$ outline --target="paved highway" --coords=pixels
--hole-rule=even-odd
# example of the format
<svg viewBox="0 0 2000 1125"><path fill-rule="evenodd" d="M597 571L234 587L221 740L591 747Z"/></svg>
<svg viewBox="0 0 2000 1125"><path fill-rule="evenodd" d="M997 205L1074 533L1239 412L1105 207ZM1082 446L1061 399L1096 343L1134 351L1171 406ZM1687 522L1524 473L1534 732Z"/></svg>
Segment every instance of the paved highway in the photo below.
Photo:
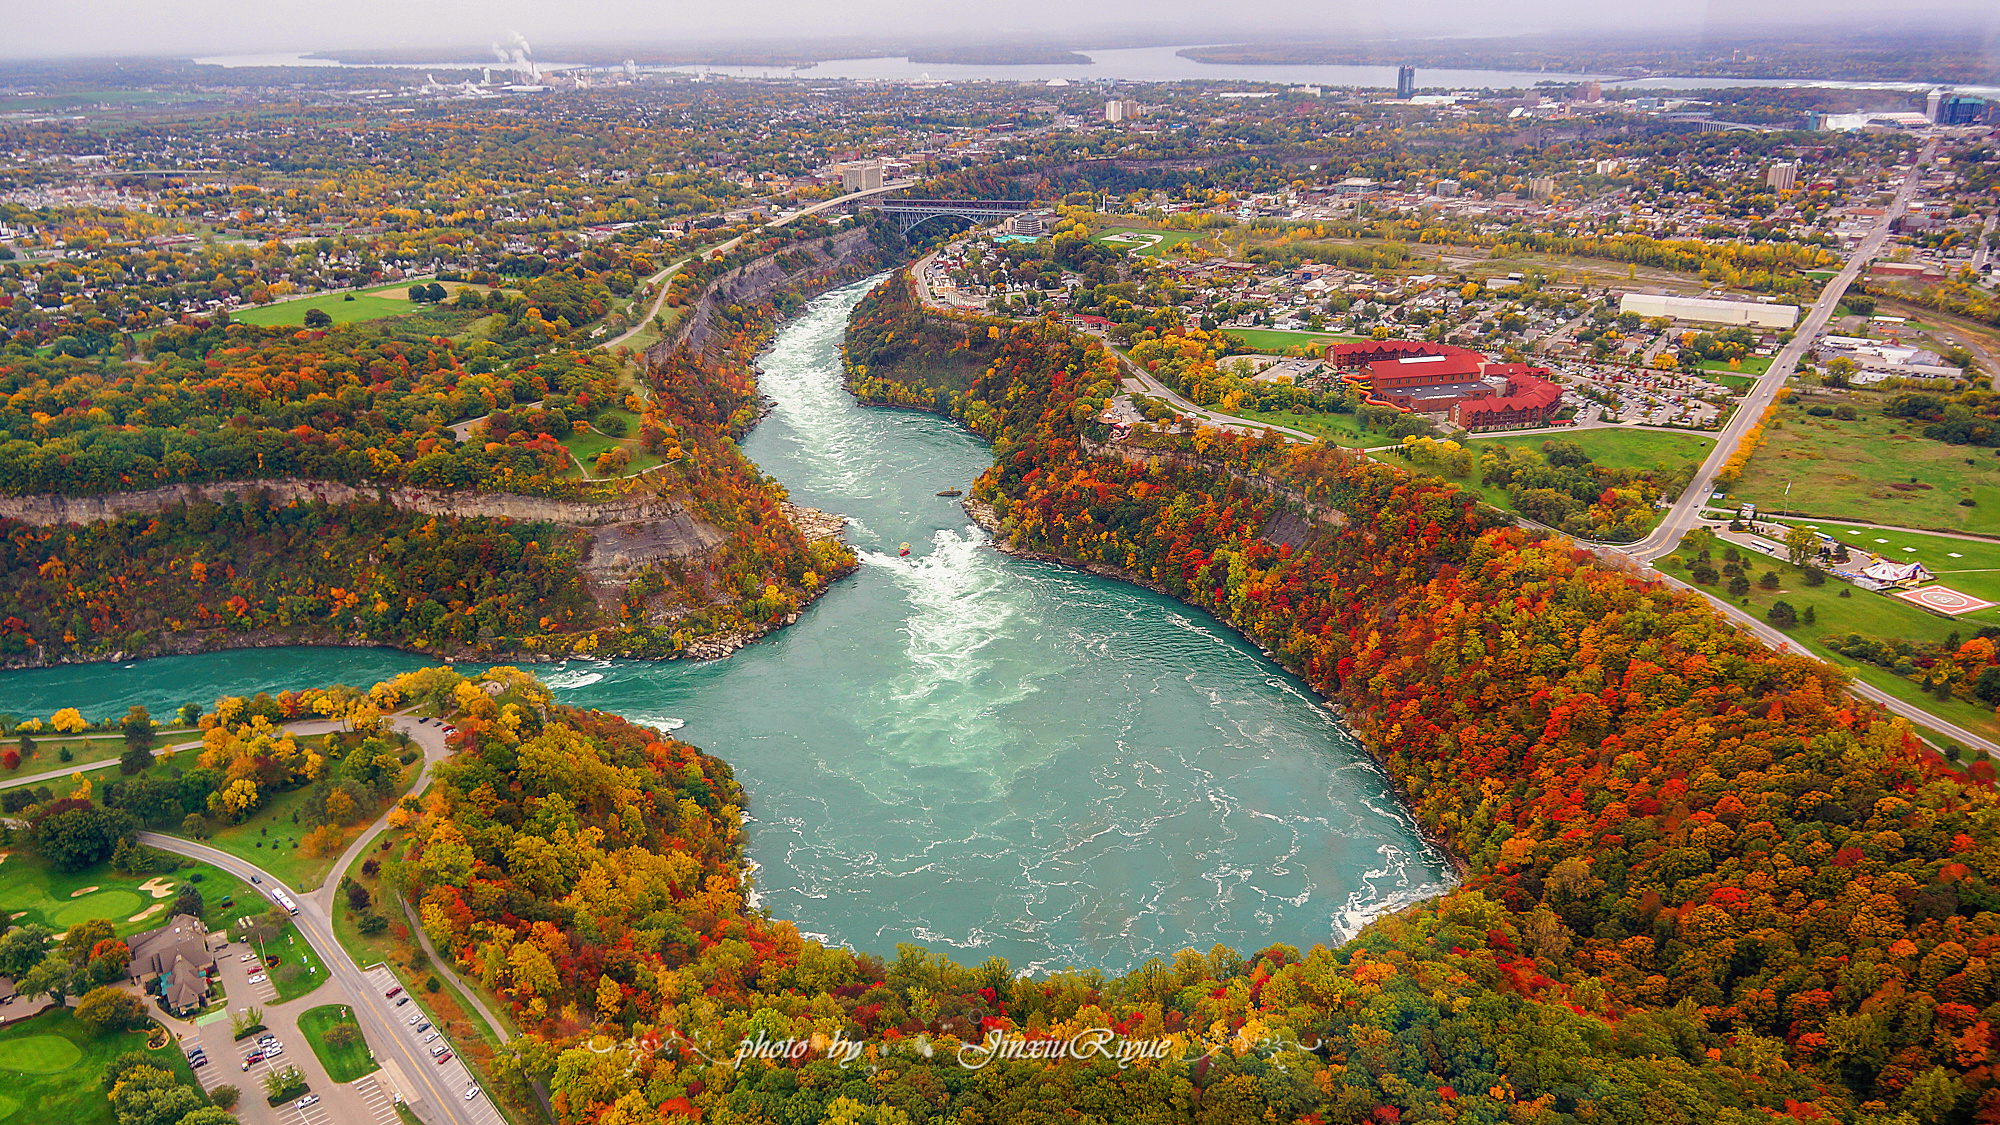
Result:
<svg viewBox="0 0 2000 1125"><path fill-rule="evenodd" d="M1842 269L1826 286L1799 326L1792 341L1783 348L1764 376L1760 377L1721 433L1699 472L1651 535L1624 550L1646 562L1674 551L1682 535L1699 523L1699 513L1714 489L1717 474L1733 454L1745 433L1756 424L1823 330L1849 286L1882 249L1888 239L1892 222L1905 211L1919 184L1924 167L1934 155L1937 141L1928 141L1916 163L1909 168L1893 202L1872 231L1861 241Z"/></svg>
<svg viewBox="0 0 2000 1125"><path fill-rule="evenodd" d="M483 1092L470 1102L464 1098L465 1082L446 1079L464 1073L452 1064L440 1068L407 1030L404 1017L376 983L370 981L333 934L331 908L338 875L386 825L386 813L341 858L328 882L311 896L286 886L271 874L242 859L210 846L152 832L139 832L141 843L216 866L248 882L254 878L265 894L283 888L300 906L294 922L349 998L368 1045L378 1059L393 1059L406 1080L401 1091L411 1109L431 1125L493 1125L498 1116ZM441 727L400 716L391 720L394 727L411 735L424 750L425 760L415 791L420 792L435 764L449 754Z"/></svg>

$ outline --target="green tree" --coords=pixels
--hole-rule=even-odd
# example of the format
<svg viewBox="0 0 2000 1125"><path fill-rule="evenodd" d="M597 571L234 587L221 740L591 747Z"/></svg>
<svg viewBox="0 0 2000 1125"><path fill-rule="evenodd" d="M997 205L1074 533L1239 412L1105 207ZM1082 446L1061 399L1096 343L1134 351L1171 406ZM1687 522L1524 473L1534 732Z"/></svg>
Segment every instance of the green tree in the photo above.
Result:
<svg viewBox="0 0 2000 1125"><path fill-rule="evenodd" d="M30 996L47 996L51 1001L60 1004L67 998L73 986L75 969L68 959L58 954L51 954L15 982L19 993Z"/></svg>
<svg viewBox="0 0 2000 1125"><path fill-rule="evenodd" d="M156 736L154 723L147 709L141 705L133 705L121 722L121 729L124 740L128 747L144 747L149 749L153 746Z"/></svg>
<svg viewBox="0 0 2000 1125"><path fill-rule="evenodd" d="M223 1085L215 1088L209 1092L210 1100L217 1106L226 1109L234 1109L240 1098L240 1090L232 1085Z"/></svg>
<svg viewBox="0 0 2000 1125"><path fill-rule="evenodd" d="M69 872L81 870L108 859L118 840L132 831L132 817L122 810L86 806L69 808L44 817L32 830L31 839L44 857L60 871Z"/></svg>
<svg viewBox="0 0 2000 1125"><path fill-rule="evenodd" d="M9 932L0 939L0 974L19 980L46 957L48 940L53 934L52 930L41 925L29 924ZM1996 668L1995 683L2000 686L2000 668Z"/></svg>

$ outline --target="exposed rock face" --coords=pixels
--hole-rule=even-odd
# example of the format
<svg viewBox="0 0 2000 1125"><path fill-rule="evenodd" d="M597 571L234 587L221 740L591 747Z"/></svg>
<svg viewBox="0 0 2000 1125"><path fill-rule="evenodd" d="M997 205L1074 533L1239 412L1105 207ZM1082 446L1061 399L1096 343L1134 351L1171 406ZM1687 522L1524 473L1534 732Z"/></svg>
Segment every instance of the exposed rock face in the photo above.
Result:
<svg viewBox="0 0 2000 1125"><path fill-rule="evenodd" d="M673 335L647 349L646 360L656 365L675 348L684 345L699 353L717 332L715 312L732 304L759 302L788 287L809 288L813 283L849 265L865 260L877 252L866 228L855 228L786 249L747 263L715 279L705 289L688 316L683 318Z"/></svg>
<svg viewBox="0 0 2000 1125"><path fill-rule="evenodd" d="M585 502L499 493L426 489L403 486L358 486L340 482L298 479L268 479L168 485L147 490L88 496L42 494L0 495L0 516L39 526L91 523L131 515L157 513L185 503L222 502L232 496L241 501L261 492L277 503L320 500L336 505L366 502L384 502L424 514L500 518L590 526L680 515L683 511L679 504L650 495L603 502Z"/></svg>
<svg viewBox="0 0 2000 1125"><path fill-rule="evenodd" d="M582 567L595 578L624 575L639 571L651 563L670 558L686 559L702 553L722 542L724 538L718 529L680 510L657 517L599 526L594 529L592 545L582 560Z"/></svg>

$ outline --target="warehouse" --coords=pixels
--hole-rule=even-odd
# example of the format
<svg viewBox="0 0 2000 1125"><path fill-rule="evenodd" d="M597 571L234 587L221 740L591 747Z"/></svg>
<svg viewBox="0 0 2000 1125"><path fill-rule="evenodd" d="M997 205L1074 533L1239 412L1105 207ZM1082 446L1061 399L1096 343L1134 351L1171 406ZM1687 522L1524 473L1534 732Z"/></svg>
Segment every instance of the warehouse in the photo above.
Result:
<svg viewBox="0 0 2000 1125"><path fill-rule="evenodd" d="M1693 298L1654 294L1626 293L1621 296L1620 313L1637 313L1646 318L1665 317L1680 321L1763 328L1790 329L1797 324L1799 309L1795 306L1770 303Z"/></svg>

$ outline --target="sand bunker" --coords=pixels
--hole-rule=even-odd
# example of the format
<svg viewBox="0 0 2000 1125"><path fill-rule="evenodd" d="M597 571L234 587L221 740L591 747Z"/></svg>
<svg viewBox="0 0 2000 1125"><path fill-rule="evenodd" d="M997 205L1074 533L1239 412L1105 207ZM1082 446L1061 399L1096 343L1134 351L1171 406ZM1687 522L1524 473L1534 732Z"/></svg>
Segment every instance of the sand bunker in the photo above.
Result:
<svg viewBox="0 0 2000 1125"><path fill-rule="evenodd" d="M167 903L155 903L142 911L129 917L127 921L136 922L145 920L167 909Z"/></svg>
<svg viewBox="0 0 2000 1125"><path fill-rule="evenodd" d="M140 885L137 889L142 892L147 892L155 899L167 898L173 892L176 882L154 877Z"/></svg>
<svg viewBox="0 0 2000 1125"><path fill-rule="evenodd" d="M72 892L69 897L75 898L98 891L101 887L93 885L93 886L84 887Z"/></svg>

